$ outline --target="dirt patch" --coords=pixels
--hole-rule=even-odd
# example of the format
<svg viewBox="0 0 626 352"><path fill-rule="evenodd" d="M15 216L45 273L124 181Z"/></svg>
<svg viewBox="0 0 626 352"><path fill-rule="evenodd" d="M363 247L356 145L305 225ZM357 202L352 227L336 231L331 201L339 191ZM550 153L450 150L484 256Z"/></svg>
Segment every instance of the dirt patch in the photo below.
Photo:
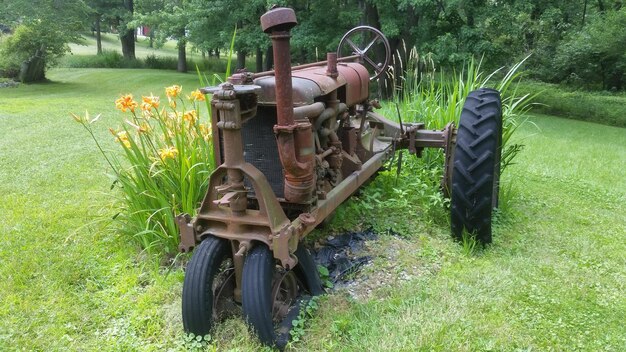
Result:
<svg viewBox="0 0 626 352"><path fill-rule="evenodd" d="M313 254L318 265L325 266L329 272L329 278L333 283L332 291L347 291L352 298L359 300L367 300L373 297L373 293L380 288L398 284L404 281L408 281L414 278L414 273L419 273L419 269L416 265L406 268L397 265L399 257L408 245L407 240L393 233L381 240L374 230L370 229L360 232L349 232L344 234L332 236L317 242Z"/></svg>

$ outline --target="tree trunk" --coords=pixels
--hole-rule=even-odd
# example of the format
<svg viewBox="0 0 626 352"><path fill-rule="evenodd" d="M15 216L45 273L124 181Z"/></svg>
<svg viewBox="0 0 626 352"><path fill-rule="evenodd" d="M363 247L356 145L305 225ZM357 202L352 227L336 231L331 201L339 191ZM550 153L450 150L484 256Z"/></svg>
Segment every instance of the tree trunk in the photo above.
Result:
<svg viewBox="0 0 626 352"><path fill-rule="evenodd" d="M187 72L186 53L186 40L184 37L178 40L178 60L177 71L180 72ZM184 36L184 32L183 30L183 34Z"/></svg>
<svg viewBox="0 0 626 352"><path fill-rule="evenodd" d="M273 66L273 48L270 44L267 49L266 51L264 67L264 70L267 71L271 70Z"/></svg>
<svg viewBox="0 0 626 352"><path fill-rule="evenodd" d="M32 57L22 63L18 79L24 83L28 83L42 81L45 79L45 59L43 49L39 49Z"/></svg>
<svg viewBox="0 0 626 352"><path fill-rule="evenodd" d="M152 33L154 33L150 28L149 35L149 48L154 48L154 34Z"/></svg>
<svg viewBox="0 0 626 352"><path fill-rule="evenodd" d="M120 34L120 38L122 46L122 52L125 59L135 59L135 33L134 29L120 28L119 30ZM130 13L132 16L134 9L133 0L124 0L124 6Z"/></svg>
<svg viewBox="0 0 626 352"><path fill-rule="evenodd" d="M263 70L263 53L260 47L257 47L256 50L256 72L262 72Z"/></svg>
<svg viewBox="0 0 626 352"><path fill-rule="evenodd" d="M95 26L96 32L97 51L97 55L101 55L102 53L101 33L101 16L99 13L96 18Z"/></svg>
<svg viewBox="0 0 626 352"><path fill-rule="evenodd" d="M239 69L244 69L245 67L245 61L247 53L248 52L242 51L244 50L240 50L238 51L237 52L237 62L236 67L239 71Z"/></svg>
<svg viewBox="0 0 626 352"><path fill-rule="evenodd" d="M120 38L122 46L122 52L125 59L136 59L135 52L135 44L134 29L124 31Z"/></svg>
<svg viewBox="0 0 626 352"><path fill-rule="evenodd" d="M220 59L220 52L219 48L215 48L215 55L217 59Z"/></svg>

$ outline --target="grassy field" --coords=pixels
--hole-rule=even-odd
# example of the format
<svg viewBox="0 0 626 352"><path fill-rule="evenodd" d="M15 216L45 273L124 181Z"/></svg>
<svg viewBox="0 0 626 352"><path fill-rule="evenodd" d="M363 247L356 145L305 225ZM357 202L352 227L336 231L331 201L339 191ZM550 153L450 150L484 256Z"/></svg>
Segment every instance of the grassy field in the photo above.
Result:
<svg viewBox="0 0 626 352"><path fill-rule="evenodd" d="M528 146L504 176L503 209L498 215L494 244L482 251L451 242L442 206L419 207L411 205L423 184L406 168L398 184L408 186L405 193L391 190L395 173L384 174L344 207L330 228L369 226L373 215L381 218L373 223L380 231L391 227L400 233L399 237L383 230L377 241L368 244L374 262L355 278L360 285L322 297L317 315L307 322L303 341L288 347L292 350L391 351L436 350L555 351L621 351L626 344L626 232L626 216L622 208L626 201L626 129L533 114L518 136ZM162 94L164 87L178 82L188 91L197 86L195 76L153 70L57 69L48 73L52 83L0 89L0 298L0 350L96 350L111 351L184 349L190 346L183 336L179 305L184 273L181 266L165 267L120 240L110 227L112 194L107 169L88 134L68 116L70 112L103 113L96 135L108 149L116 147L107 127L116 127L120 116L112 103L121 93ZM211 347L226 350L252 351L259 347L238 318L219 325L212 335Z"/></svg>
<svg viewBox="0 0 626 352"><path fill-rule="evenodd" d="M150 55L176 57L178 54L176 45L176 41L166 41L161 48L149 48L149 39L146 37L141 37L136 43L136 58L144 58ZM74 43L70 44L71 55L96 55L96 39L92 36L85 36L83 43L78 44ZM121 46L119 38L116 34L106 33L102 33L102 50L118 51L121 54ZM188 50L189 58L196 58L201 56Z"/></svg>

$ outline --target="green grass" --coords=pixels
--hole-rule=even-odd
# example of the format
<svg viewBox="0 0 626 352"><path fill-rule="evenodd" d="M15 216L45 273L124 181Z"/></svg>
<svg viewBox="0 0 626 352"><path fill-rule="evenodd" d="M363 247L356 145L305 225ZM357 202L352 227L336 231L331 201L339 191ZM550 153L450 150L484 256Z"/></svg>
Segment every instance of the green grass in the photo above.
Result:
<svg viewBox="0 0 626 352"><path fill-rule="evenodd" d="M156 270L158 264L145 258L133 247L120 241L105 224L114 214L107 208L111 203L109 170L89 136L70 116L70 112L82 112L87 108L92 114L103 113L95 132L106 148L118 148L106 127L115 127L121 116L114 108L114 101L122 93L130 92L138 96L152 92L164 96L164 87L175 83L182 84L187 91L198 85L196 75L147 70L57 70L49 72L52 83L0 89L0 251L0 350L11 350L17 347L31 350L96 349L102 344L126 350L125 346L157 347L164 341L172 341L179 333L178 306L166 307L163 303L173 301L179 295L182 273L179 269L167 275Z"/></svg>
<svg viewBox="0 0 626 352"><path fill-rule="evenodd" d="M540 93L533 101L538 104L535 108L536 111L557 116L621 127L626 127L626 94L622 92L615 93L603 91L595 92L591 92L580 90L574 90L560 85L529 81L524 81L519 88L519 93L524 94L531 94Z"/></svg>
<svg viewBox="0 0 626 352"><path fill-rule="evenodd" d="M393 273L407 273L413 278L402 281L403 274L392 275L392 284L381 288L365 301L354 301L335 294L321 304L320 316L313 320L310 334L302 350L337 349L356 351L363 345L372 350L581 350L590 351L607 350L620 351L626 342L622 321L626 318L626 299L624 295L626 272L626 217L622 209L626 201L626 131L622 129L540 115L531 115L530 120L540 127L540 132L529 124L522 127L520 136L528 146L504 179L505 185L511 185L511 194L506 196L506 212L500 215L492 246L471 256L466 255L462 246L449 242L446 227L421 224L429 219L412 219L406 214L420 214L421 209L411 209L389 216L389 212L381 209L373 214L408 224L417 231L406 234L407 242L384 237L378 245L379 256L367 275L377 276L376 271L386 268ZM380 184L378 179L367 191Z"/></svg>
<svg viewBox="0 0 626 352"><path fill-rule="evenodd" d="M178 53L176 45L177 45L176 41L170 40L166 41L161 48L149 48L149 39L146 37L141 37L136 43L136 58L145 58L150 55L162 56L177 57ZM84 37L83 43L78 44L74 43L69 45L72 55L96 55L96 40L94 36L89 35ZM116 34L106 33L102 33L102 49L114 51L121 53L121 44L119 38ZM189 58L198 58L202 56L197 53L192 52L188 50L188 54Z"/></svg>
<svg viewBox="0 0 626 352"><path fill-rule="evenodd" d="M626 319L626 217L622 208L626 201L626 129L539 115L531 115L532 124L522 125L516 138L528 145L505 176L503 210L498 216L492 247L470 253L449 238L445 210L431 201L412 202L431 195L428 181L415 180L415 163L406 166L398 181L399 190L392 192L396 171L385 173L344 206L330 228L362 224L362 216L379 216L374 223L380 231L393 226L402 236L381 235L379 240L370 244L375 263L359 275L361 298L353 299L343 290L324 297L314 318L306 322L301 340L289 348L293 350L371 351L411 350L552 350L619 351L626 343L623 324ZM180 309L183 270L178 266L166 267L121 240L112 232L108 170L87 133L69 117L69 112L103 113L97 134L108 149L116 146L106 128L120 118L112 103L122 92L163 94L163 87L178 82L187 90L197 86L195 76L163 71L111 69L56 69L49 72L52 83L0 90L0 289L0 350L184 350ZM259 348L240 319L231 319L213 331L211 344L221 350L253 351Z"/></svg>

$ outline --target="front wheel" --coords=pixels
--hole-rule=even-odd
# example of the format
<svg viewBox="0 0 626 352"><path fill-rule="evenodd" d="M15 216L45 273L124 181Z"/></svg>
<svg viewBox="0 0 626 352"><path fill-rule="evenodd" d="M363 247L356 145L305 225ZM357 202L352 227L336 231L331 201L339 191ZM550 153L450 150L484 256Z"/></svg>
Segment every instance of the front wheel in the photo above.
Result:
<svg viewBox="0 0 626 352"><path fill-rule="evenodd" d="M265 345L282 348L286 342L283 331L278 331L283 324L293 315L293 311L300 295L303 291L307 291L312 295L320 295L323 291L314 261L306 249L301 244L295 254L298 258L298 265L292 270L286 270L275 263L272 253L265 244L257 244L248 254L244 265L242 281L242 305L245 318L247 322Z"/></svg>
<svg viewBox="0 0 626 352"><path fill-rule="evenodd" d="M210 236L197 247L187 267L183 286L182 301L182 313L184 329L188 333L203 336L209 333L214 321L220 320L229 315L237 313L237 305L234 300L235 276L232 258L231 246L228 240Z"/></svg>
<svg viewBox="0 0 626 352"><path fill-rule="evenodd" d="M451 192L451 222L452 234L456 239L461 240L465 230L483 244L492 243L492 211L498 202L502 129L501 97L498 91L486 88L482 88L469 94L463 107L458 128L454 153Z"/></svg>

